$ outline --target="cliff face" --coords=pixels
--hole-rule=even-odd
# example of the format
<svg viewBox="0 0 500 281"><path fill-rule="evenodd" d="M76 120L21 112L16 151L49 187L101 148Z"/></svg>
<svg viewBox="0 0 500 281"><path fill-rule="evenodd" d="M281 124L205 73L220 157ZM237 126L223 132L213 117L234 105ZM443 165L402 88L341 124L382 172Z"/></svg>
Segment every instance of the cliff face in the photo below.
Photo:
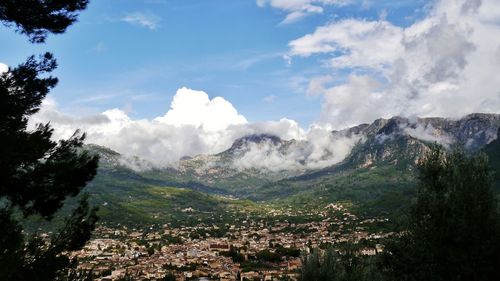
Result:
<svg viewBox="0 0 500 281"><path fill-rule="evenodd" d="M497 139L497 132L500 127L500 114L472 114L457 120L442 118L420 118L412 120L406 118L396 117L389 119L379 119L363 128L360 132L366 136L365 141L358 144L345 161L357 167L372 167L378 164L411 165L417 163L427 150L430 144L437 143L449 147L456 145L463 145L467 150L476 151Z"/></svg>
<svg viewBox="0 0 500 281"><path fill-rule="evenodd" d="M488 155L490 164L494 173L497 188L500 188L500 129L499 127L497 134L497 138L484 147L483 151Z"/></svg>

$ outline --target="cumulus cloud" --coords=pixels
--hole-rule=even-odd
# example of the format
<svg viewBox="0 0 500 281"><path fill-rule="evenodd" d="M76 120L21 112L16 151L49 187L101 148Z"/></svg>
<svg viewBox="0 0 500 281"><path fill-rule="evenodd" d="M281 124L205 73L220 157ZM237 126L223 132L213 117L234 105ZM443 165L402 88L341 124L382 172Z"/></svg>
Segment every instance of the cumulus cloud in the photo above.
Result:
<svg viewBox="0 0 500 281"><path fill-rule="evenodd" d="M30 127L33 128L35 124L50 122L54 129L54 139L69 138L77 128L87 133L87 142L105 146L122 153L123 157L115 161L136 170L141 170L168 165L176 166L177 162L181 157L205 154L215 154L230 148L236 139L246 136L265 134L279 137L283 142L248 143L232 165L241 170L254 168L277 172L285 170L305 170L315 168L322 168L342 161L362 136L348 136L341 134L333 134L329 127L312 126L305 131L296 121L284 118L279 120L248 123L245 117L238 113L231 103L221 97L210 98L207 93L186 88L180 88L176 93L166 114L151 120L144 119L134 120L122 109L111 109L95 115L82 117L71 116L60 111L56 102L52 98L45 99L39 112L30 119Z"/></svg>
<svg viewBox="0 0 500 281"><path fill-rule="evenodd" d="M206 92L192 90L184 87L178 90L172 101L170 110L162 117L153 120L157 122L175 126L188 126L201 127L202 130L211 131L219 131L227 129L227 126L247 123L246 118L238 113L231 103L220 97L216 97L211 100Z"/></svg>
<svg viewBox="0 0 500 281"><path fill-rule="evenodd" d="M87 142L97 144L108 147L129 156L138 156L159 165L173 164L183 156L194 156L200 154L212 154L221 152L229 148L235 139L252 134L270 134L275 135L285 140L295 139L300 140L305 138L306 133L294 120L284 119L276 121L271 121L248 123L244 116L240 115L231 103L221 97L210 98L205 92L192 90L187 88L181 88L176 93L166 114L152 120L144 119L134 120L123 110L114 108L95 115L82 117L71 116L60 111L57 104L52 98L45 99L40 111L30 119L30 125L33 129L34 124L50 122L55 130L54 135L55 139L69 138L77 128L87 133Z"/></svg>
<svg viewBox="0 0 500 281"><path fill-rule="evenodd" d="M341 6L349 4L352 1L348 0L257 0L256 2L259 7L263 7L268 6L285 11L287 14L285 18L282 22L282 24L288 24L296 22L301 19L311 14L323 14L325 6Z"/></svg>
<svg viewBox="0 0 500 281"><path fill-rule="evenodd" d="M54 100L49 99L45 100L39 113L30 120L31 124L46 122L50 121L55 129L54 138L68 138L78 127L87 133L87 142L102 145L113 149L125 154L140 156L161 165L173 162L186 155L195 155L201 153L215 153L227 148L235 138L240 136L244 131L233 130L229 133L225 132L229 126L237 126L246 123L246 119L238 113L230 103L219 97L210 100L206 93L185 88L180 88L175 95L170 108L165 115L151 120L144 119L134 120L130 118L126 112L120 109L111 109L97 115L81 118L62 113L58 108Z"/></svg>
<svg viewBox="0 0 500 281"><path fill-rule="evenodd" d="M436 2L426 17L407 27L399 27L383 19L372 21L361 19L344 19L319 27L312 33L290 42L289 58L295 58L316 56L334 72L341 70L352 71L345 82L331 86L325 86L321 79L310 83L310 87L316 93L322 93L324 97L319 123L339 128L357 124L370 122L379 117L404 116L437 116L458 117L475 112L500 112L500 78L497 74L500 70L500 9L494 0L473 1L459 0L443 0Z"/></svg>

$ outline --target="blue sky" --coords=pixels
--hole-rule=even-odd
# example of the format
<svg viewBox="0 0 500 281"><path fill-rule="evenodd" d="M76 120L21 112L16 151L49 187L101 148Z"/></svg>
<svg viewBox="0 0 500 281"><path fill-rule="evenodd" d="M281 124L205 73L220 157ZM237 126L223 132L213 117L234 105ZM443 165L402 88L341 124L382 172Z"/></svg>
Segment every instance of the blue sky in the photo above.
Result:
<svg viewBox="0 0 500 281"><path fill-rule="evenodd" d="M80 17L78 22L63 35L50 37L46 44L35 46L28 43L26 38L4 27L0 27L1 48L0 61L14 66L30 55L50 51L56 55L60 67L54 74L60 78L60 83L52 94L62 112L80 116L99 113L112 108L124 109L133 119L146 118L150 119L165 114L177 89L186 87L207 92L210 97L221 96L233 104L235 108L251 122L278 119L285 117L295 120L304 127L317 120L324 97L307 95L308 84L312 78L333 73L331 69L322 65L321 61L333 55L329 53L317 54L306 57L294 57L291 65L282 57L290 51L289 42L312 32L319 26L349 18L368 21L374 21L383 17L396 26L407 27L425 15L430 1L352 1L347 5L322 5L323 13L312 13L294 22L286 24L282 22L290 11L268 4L259 6L255 0L164 0L93 0ZM349 68L336 70L333 84L342 83L351 72L361 70Z"/></svg>

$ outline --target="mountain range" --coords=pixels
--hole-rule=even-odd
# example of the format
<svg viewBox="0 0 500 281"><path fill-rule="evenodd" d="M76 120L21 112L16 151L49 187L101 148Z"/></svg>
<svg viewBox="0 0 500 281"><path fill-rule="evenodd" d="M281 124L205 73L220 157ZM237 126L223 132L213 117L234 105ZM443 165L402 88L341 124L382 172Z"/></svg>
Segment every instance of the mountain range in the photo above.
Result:
<svg viewBox="0 0 500 281"><path fill-rule="evenodd" d="M461 119L435 118L401 118L379 119L370 124L363 124L338 131L332 131L328 138L303 140L284 140L271 134L249 135L238 139L225 151L212 155L200 155L182 158L173 165L160 167L138 157L124 155L102 146L87 144L86 148L100 155L100 167L97 176L87 189L96 204L100 205L103 221L111 223L160 223L185 220L189 218L204 219L229 211L244 212L282 206L301 208L320 206L339 201L349 201L359 213L384 214L394 213L405 208L414 192L415 167L432 144L437 143L449 148L459 145L470 151L484 150L490 157L492 166L500 172L500 114L469 114ZM182 210L191 210L198 213L186 212Z"/></svg>

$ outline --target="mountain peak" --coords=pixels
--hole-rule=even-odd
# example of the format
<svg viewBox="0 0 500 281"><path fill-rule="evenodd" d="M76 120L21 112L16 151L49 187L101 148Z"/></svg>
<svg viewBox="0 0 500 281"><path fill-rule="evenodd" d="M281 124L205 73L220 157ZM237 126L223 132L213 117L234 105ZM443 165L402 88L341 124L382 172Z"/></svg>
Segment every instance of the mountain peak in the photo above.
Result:
<svg viewBox="0 0 500 281"><path fill-rule="evenodd" d="M240 149L251 143L258 144L264 143L267 142L271 143L273 145L277 145L281 143L282 142L281 138L278 137L274 135L266 134L252 134L240 138L235 140L232 145L230 149L230 150L239 149Z"/></svg>

